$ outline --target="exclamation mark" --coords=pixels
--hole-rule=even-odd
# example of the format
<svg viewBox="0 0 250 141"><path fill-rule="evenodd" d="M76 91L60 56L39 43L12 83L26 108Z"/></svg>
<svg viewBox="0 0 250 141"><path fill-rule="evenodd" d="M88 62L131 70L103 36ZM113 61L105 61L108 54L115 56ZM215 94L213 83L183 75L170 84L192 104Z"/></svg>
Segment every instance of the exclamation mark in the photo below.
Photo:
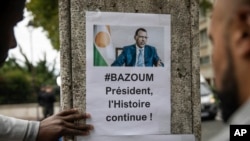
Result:
<svg viewBox="0 0 250 141"><path fill-rule="evenodd" d="M150 119L152 122L152 113L150 113Z"/></svg>

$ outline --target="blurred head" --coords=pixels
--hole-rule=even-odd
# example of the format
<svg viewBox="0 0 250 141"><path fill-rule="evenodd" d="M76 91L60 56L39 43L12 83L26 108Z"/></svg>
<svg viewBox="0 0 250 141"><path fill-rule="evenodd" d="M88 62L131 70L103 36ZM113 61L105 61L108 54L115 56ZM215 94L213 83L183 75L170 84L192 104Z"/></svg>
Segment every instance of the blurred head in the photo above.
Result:
<svg viewBox="0 0 250 141"><path fill-rule="evenodd" d="M12 48L16 47L16 42L14 34L14 27L17 23L23 19L23 11L25 4L25 0L2 0L0 3L0 65L2 65L8 55L8 50Z"/></svg>
<svg viewBox="0 0 250 141"><path fill-rule="evenodd" d="M143 48L146 44L148 36L147 38L147 32L144 28L140 28L136 30L134 38L138 47Z"/></svg>
<svg viewBox="0 0 250 141"><path fill-rule="evenodd" d="M249 99L250 95L250 77L249 73L250 65L250 0L217 0L214 7L213 11L209 35L213 45L213 65L215 76L215 83L220 99L221 97L222 114L224 121L227 121L232 114L243 104Z"/></svg>

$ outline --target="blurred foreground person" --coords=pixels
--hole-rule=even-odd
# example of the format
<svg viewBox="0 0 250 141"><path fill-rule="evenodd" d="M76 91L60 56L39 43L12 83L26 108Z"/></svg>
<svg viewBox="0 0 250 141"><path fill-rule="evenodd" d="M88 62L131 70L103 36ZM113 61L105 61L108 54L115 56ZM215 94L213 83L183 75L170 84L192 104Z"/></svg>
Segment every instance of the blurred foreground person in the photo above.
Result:
<svg viewBox="0 0 250 141"><path fill-rule="evenodd" d="M75 120L85 119L91 117L87 114L80 114L77 110L71 109L73 110L67 110L63 111L44 120L40 122L34 121L29 121L17 119L0 115L0 141L54 141L58 140L60 136L69 135L88 135L90 130L94 128L90 125L77 125L77 126L72 123ZM25 0L2 0L0 3L0 65L3 64L8 55L8 50L16 46L16 42L13 29L16 24L23 19L23 11L25 4Z"/></svg>
<svg viewBox="0 0 250 141"><path fill-rule="evenodd" d="M209 35L211 39L213 46L213 64L215 76L215 81L216 87L218 91L218 95L221 99L222 117L224 121L228 124L228 127L223 130L218 136L213 139L213 141L229 141L229 124L250 124L250 57L250 0L217 0L215 2L214 9L212 15L211 25Z"/></svg>

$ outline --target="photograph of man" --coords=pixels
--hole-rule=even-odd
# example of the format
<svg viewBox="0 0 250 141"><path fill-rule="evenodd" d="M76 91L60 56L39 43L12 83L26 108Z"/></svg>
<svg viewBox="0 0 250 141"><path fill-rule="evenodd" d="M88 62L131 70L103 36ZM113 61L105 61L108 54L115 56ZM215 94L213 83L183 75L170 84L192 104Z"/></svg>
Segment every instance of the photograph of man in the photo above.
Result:
<svg viewBox="0 0 250 141"><path fill-rule="evenodd" d="M138 28L135 33L134 38L136 43L135 44L123 47L123 51L121 53L111 65L112 66L128 66L147 67L154 67L152 66L159 67L163 67L164 65L164 64L161 60L158 55L155 47L151 46L146 44L148 39L147 33L146 29L142 28Z"/></svg>

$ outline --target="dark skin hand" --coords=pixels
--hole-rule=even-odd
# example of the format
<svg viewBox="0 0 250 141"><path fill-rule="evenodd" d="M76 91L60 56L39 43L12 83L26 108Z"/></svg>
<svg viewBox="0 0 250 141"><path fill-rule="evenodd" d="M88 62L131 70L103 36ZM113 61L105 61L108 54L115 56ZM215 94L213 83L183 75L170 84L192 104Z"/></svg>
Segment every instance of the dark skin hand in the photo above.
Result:
<svg viewBox="0 0 250 141"><path fill-rule="evenodd" d="M90 115L88 114L80 114L77 110L73 109L71 110L66 110L54 115L47 118L42 121L41 121L37 138L37 141L54 141L58 140L61 136L74 135L79 135L83 136L85 135L89 135L90 130L93 130L93 127L94 126L85 124L77 125L74 124L73 121L78 120L80 120L90 118Z"/></svg>

